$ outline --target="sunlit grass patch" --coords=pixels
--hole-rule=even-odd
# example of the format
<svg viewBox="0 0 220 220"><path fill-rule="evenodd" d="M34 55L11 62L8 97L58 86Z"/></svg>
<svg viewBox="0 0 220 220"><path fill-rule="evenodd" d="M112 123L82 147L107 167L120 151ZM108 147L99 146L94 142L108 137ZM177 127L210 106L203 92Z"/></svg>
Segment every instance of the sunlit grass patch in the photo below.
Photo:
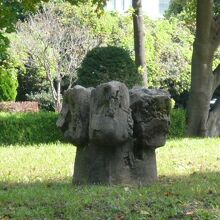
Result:
<svg viewBox="0 0 220 220"><path fill-rule="evenodd" d="M100 220L104 219L109 220L140 220L149 219L154 220L195 219L220 220L220 139L186 139L169 140L166 146L157 150L157 154L159 181L149 187L95 186L74 186L71 184L75 152L76 148L69 144L56 144L27 146L10 146L0 147L0 219L59 219Z"/></svg>
<svg viewBox="0 0 220 220"><path fill-rule="evenodd" d="M160 175L173 176L188 175L192 174L196 172L215 172L220 171L220 139L218 138L195 139L189 138L184 138L182 139L175 139L167 141L166 146L158 149L157 152L157 160L159 173Z"/></svg>
<svg viewBox="0 0 220 220"><path fill-rule="evenodd" d="M32 146L16 146L0 147L0 181L4 182L13 183L28 183L50 181L56 182L57 181L62 181L72 176L73 172L73 164L75 156L75 152L76 148L72 145L57 143L59 144L44 144Z"/></svg>

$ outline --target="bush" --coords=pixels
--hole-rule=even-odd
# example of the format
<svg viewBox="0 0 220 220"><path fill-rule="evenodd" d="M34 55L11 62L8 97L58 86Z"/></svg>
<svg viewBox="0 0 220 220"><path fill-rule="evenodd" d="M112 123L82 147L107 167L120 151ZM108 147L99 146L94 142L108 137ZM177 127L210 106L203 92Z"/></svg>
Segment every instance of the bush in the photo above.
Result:
<svg viewBox="0 0 220 220"><path fill-rule="evenodd" d="M63 135L60 131L56 126L56 121L58 117L57 113L51 112L41 112L37 113L0 113L0 145L31 144L51 143L59 141L64 141ZM186 124L185 119L186 114L185 110L181 109L174 109L171 113L171 122L170 133L169 138L180 138L185 136Z"/></svg>
<svg viewBox="0 0 220 220"><path fill-rule="evenodd" d="M61 140L62 140L62 134L56 126L57 114L52 112L41 112L37 113L0 113L0 145L28 144L35 144L55 142Z"/></svg>
<svg viewBox="0 0 220 220"><path fill-rule="evenodd" d="M34 68L30 66L32 65L28 63L25 65L25 69L23 69L19 67L19 72L18 77L17 75L19 85L17 90L18 92L16 99L16 101L28 101L28 95L33 94L39 93L46 90L49 90L49 83L48 83L42 73L41 75L36 67Z"/></svg>
<svg viewBox="0 0 220 220"><path fill-rule="evenodd" d="M185 137L186 135L186 110L182 109L173 109L171 112L171 123L169 135L170 138L178 138Z"/></svg>
<svg viewBox="0 0 220 220"><path fill-rule="evenodd" d="M16 97L17 93L17 85L18 87L17 79L14 73L9 70L6 70L2 67L0 67L0 101L14 101Z"/></svg>
<svg viewBox="0 0 220 220"><path fill-rule="evenodd" d="M114 80L118 81L123 82L130 88L134 86L134 85L138 85L142 84L142 79L141 75L137 73L137 69L135 65L128 52L124 49L117 47L110 46L108 47L99 47L95 48L88 53L82 63L81 67L78 71L78 84L87 87L94 87L102 83Z"/></svg>
<svg viewBox="0 0 220 220"><path fill-rule="evenodd" d="M41 92L33 94L27 94L27 100L33 101L37 101L39 104L41 110L44 111L54 111L54 103L53 98L51 92L47 91L41 91Z"/></svg>

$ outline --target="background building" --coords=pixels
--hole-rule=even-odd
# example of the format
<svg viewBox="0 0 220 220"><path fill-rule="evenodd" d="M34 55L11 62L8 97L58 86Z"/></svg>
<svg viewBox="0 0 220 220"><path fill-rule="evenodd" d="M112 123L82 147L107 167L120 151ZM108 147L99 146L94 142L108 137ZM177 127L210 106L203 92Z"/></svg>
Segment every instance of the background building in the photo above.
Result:
<svg viewBox="0 0 220 220"><path fill-rule="evenodd" d="M145 14L154 19L163 17L164 12L168 9L170 0L142 0L143 11L144 13ZM121 13L122 13L128 10L132 5L132 0L109 0L107 3L107 7L106 5L107 10L115 10Z"/></svg>

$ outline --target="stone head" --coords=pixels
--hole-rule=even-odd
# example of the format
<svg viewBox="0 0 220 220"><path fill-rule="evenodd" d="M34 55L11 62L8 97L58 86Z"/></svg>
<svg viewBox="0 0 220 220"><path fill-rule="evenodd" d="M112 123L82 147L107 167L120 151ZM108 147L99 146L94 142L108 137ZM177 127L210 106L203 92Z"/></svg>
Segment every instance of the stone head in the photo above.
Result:
<svg viewBox="0 0 220 220"><path fill-rule="evenodd" d="M167 135L169 130L169 126L170 122L169 115L171 107L171 102L168 93L164 91L160 90L153 90L141 88L139 89L134 89L130 90L130 99L131 103L132 115L134 122L134 136L139 142L143 148L156 148L164 145L166 140Z"/></svg>
<svg viewBox="0 0 220 220"><path fill-rule="evenodd" d="M102 145L112 145L119 144L124 142L130 138L132 134L132 123L131 114L129 106L129 93L127 87L122 83L114 81L102 84L98 86L93 90L91 94L90 111L90 121L89 136L91 141L97 144Z"/></svg>
<svg viewBox="0 0 220 220"><path fill-rule="evenodd" d="M57 122L57 126L61 129L64 134L65 138L66 138L75 145L78 146L84 146L88 141L89 118L89 109L90 97L92 88L87 89L81 86L78 86L78 85L68 90L64 93L63 104L61 112Z"/></svg>

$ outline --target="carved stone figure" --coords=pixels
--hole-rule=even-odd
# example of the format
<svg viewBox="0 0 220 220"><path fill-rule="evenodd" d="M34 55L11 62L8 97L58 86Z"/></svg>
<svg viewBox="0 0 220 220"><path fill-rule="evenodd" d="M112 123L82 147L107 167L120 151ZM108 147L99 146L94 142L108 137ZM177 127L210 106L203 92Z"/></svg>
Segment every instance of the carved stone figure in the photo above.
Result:
<svg viewBox="0 0 220 220"><path fill-rule="evenodd" d="M76 86L72 89L68 90L64 96L63 107L57 123L58 127L60 127L64 134L77 148L74 170L73 183L80 184L112 184L135 185L146 185L156 180L157 176L155 149L165 144L166 137L168 133L169 122L170 102L169 94L160 90L150 90L139 88L130 90L130 94L125 84L115 81L102 84L93 89L86 89L80 86Z"/></svg>
<svg viewBox="0 0 220 220"><path fill-rule="evenodd" d="M134 142L134 154L135 158L136 170L134 177L139 183L144 185L157 179L156 157L155 152L155 148L165 145L166 138L169 130L169 116L171 105L169 93L165 92L167 91L141 88L139 89L134 89L130 90L130 106L132 110L132 115L134 122L134 128L133 126L134 133L133 137L135 141Z"/></svg>
<svg viewBox="0 0 220 220"><path fill-rule="evenodd" d="M57 126L63 131L65 138L66 138L72 143L78 147L82 147L88 143L88 137L89 117L90 99L92 87L87 89L81 86L78 86L78 85L73 88L66 91L64 95L63 102L62 110L61 111L59 119L58 117Z"/></svg>

